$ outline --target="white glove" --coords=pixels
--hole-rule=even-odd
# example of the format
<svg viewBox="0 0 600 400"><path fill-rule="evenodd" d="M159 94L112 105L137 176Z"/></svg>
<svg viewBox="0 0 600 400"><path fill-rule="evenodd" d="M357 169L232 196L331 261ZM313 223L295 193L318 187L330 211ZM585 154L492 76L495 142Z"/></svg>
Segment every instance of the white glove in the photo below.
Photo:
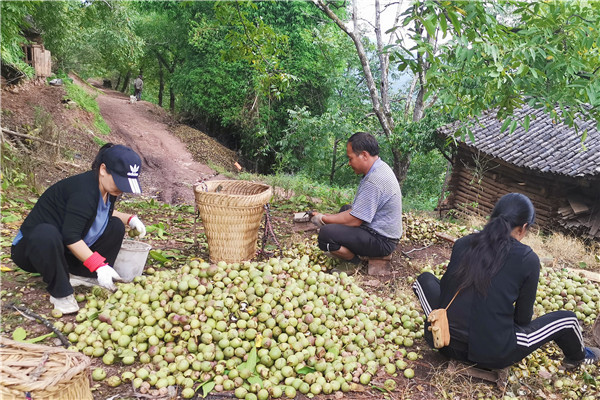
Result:
<svg viewBox="0 0 600 400"><path fill-rule="evenodd" d="M112 291L116 290L116 285L112 282L115 280L120 280L122 279L119 275L111 266L107 265L103 265L96 270L97 275L98 283L101 287L103 287Z"/></svg>
<svg viewBox="0 0 600 400"><path fill-rule="evenodd" d="M323 221L323 214L321 213L317 213L313 215L311 219L311 222L318 227L321 227L326 224Z"/></svg>
<svg viewBox="0 0 600 400"><path fill-rule="evenodd" d="M135 230L139 233L138 238L142 238L146 235L146 230L145 226L141 221L135 214L131 219L130 219L128 224L130 228Z"/></svg>

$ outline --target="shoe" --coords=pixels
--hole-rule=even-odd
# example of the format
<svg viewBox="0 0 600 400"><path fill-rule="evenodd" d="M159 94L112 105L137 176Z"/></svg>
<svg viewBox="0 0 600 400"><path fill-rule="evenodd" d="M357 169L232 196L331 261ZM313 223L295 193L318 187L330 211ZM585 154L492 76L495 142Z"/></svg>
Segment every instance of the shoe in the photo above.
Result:
<svg viewBox="0 0 600 400"><path fill-rule="evenodd" d="M65 297L60 298L56 298L50 295L50 301L54 306L54 308L59 310L64 314L69 314L77 312L79 308L78 304L73 294Z"/></svg>
<svg viewBox="0 0 600 400"><path fill-rule="evenodd" d="M573 369L581 365L589 365L596 364L600 363L600 349L595 347L585 347L585 355L584 359L578 361L574 361L565 359L563 362L563 366L567 369Z"/></svg>
<svg viewBox="0 0 600 400"><path fill-rule="evenodd" d="M98 286L98 281L96 278L80 276L77 275L69 274L69 281L72 287L80 286L84 286L89 287Z"/></svg>

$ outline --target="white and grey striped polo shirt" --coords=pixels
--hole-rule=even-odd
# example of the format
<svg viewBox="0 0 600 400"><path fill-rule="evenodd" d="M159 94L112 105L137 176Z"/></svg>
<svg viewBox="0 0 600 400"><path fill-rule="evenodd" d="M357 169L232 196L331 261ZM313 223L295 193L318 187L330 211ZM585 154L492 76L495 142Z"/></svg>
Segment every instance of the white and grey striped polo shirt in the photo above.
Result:
<svg viewBox="0 0 600 400"><path fill-rule="evenodd" d="M399 239L402 235L402 197L400 187L396 177L392 170L385 162L378 158L371 167L369 171L362 179L358 187L352 207L351 215L364 221L364 224L379 234L392 239Z"/></svg>

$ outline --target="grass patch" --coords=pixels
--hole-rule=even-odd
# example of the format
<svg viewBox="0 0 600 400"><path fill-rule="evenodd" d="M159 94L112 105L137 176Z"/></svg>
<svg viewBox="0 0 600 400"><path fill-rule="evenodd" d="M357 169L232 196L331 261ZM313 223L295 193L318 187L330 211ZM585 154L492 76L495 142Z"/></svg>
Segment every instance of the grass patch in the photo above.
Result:
<svg viewBox="0 0 600 400"><path fill-rule="evenodd" d="M102 134L107 135L110 133L110 128L101 116L99 107L95 99L83 89L77 85L65 80L65 87L68 97L76 103L84 110L94 114L94 126L96 130Z"/></svg>
<svg viewBox="0 0 600 400"><path fill-rule="evenodd" d="M105 145L108 142L98 137L94 136L92 140L99 146L101 147Z"/></svg>
<svg viewBox="0 0 600 400"><path fill-rule="evenodd" d="M600 248L591 249L585 245L583 241L577 238L571 237L561 233L555 233L548 235L538 232L531 232L524 238L523 242L530 246L540 257L551 257L559 267L565 267L591 269L597 270L600 266Z"/></svg>
<svg viewBox="0 0 600 400"><path fill-rule="evenodd" d="M345 204L351 204L353 200L356 188L342 188L319 183L307 177L300 175L292 175L279 173L275 175L263 175L244 172L237 174L229 172L218 166L211 164L211 167L221 174L234 179L263 182L274 187L274 195L271 202L273 206L283 210L287 210L300 212L312 209L324 212L333 213L337 213L340 207Z"/></svg>

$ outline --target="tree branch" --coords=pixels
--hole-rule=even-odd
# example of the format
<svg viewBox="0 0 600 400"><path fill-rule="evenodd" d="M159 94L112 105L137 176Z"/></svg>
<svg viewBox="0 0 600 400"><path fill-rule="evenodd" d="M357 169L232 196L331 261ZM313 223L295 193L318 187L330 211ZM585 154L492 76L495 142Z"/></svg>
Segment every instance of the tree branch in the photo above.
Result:
<svg viewBox="0 0 600 400"><path fill-rule="evenodd" d="M270 67L274 69L274 64L265 58L263 54L262 53L260 45L253 40L250 36L247 29L246 25L242 17L238 2L235 2L236 11L237 11L239 19L244 31L244 34L251 44L256 50L258 54L265 64Z"/></svg>
<svg viewBox="0 0 600 400"><path fill-rule="evenodd" d="M9 130L5 128L1 128L2 132L4 132L13 136L21 137L26 139L38 141L47 144L57 147L59 145L58 144L39 138L30 135L19 133Z"/></svg>
<svg viewBox="0 0 600 400"><path fill-rule="evenodd" d="M356 1L353 2L353 19L354 31L351 31L345 24L327 5L323 0L312 0L314 5L323 12L333 21L351 38L355 45L359 59L361 63L374 110L386 136L390 136L393 130L386 116L379 97L374 79L366 52L360 37L357 33L357 18Z"/></svg>

